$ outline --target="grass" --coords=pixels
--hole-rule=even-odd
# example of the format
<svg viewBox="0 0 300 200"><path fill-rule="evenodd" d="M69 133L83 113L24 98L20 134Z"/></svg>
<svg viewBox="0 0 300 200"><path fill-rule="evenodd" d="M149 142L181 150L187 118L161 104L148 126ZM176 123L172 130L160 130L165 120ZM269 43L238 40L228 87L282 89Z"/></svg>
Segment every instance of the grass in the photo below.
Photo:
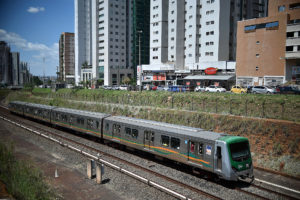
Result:
<svg viewBox="0 0 300 200"><path fill-rule="evenodd" d="M16 199L31 200L40 200L55 199L55 194L50 189L48 185L44 181L44 177L40 170L36 168L31 164L27 161L20 161L15 158L13 154L14 150L13 145L11 144L7 146L1 143L0 144L0 178L5 184L9 193Z"/></svg>
<svg viewBox="0 0 300 200"><path fill-rule="evenodd" d="M106 103L111 103L127 105L144 106L148 106L160 108L170 108L180 110L186 110L211 113L226 114L230 114L239 116L256 117L294 121L300 121L300 112L294 112L300 109L300 96L292 95L266 95L244 94L242 95L226 93L217 94L213 93L176 93L152 91L135 92L121 91L95 90L91 90L83 89L79 90L65 89L58 90L55 94L48 90L50 89L37 88L33 90L33 95L43 97L69 99L87 101L92 101Z"/></svg>

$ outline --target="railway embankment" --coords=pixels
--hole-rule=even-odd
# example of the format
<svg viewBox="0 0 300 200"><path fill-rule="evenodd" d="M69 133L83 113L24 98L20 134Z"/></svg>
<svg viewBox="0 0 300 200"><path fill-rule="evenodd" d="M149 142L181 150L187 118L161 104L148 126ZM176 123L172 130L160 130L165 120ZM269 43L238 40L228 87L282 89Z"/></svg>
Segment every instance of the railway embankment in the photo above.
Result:
<svg viewBox="0 0 300 200"><path fill-rule="evenodd" d="M255 166L281 172L293 176L300 177L300 150L299 146L300 138L300 97L292 95L251 95L215 94L174 94L166 92L162 93L146 92L139 93L135 92L111 91L69 90L64 90L54 93L39 90L31 92L15 92L8 95L5 101L7 103L12 100L19 100L50 105L108 113L114 115L121 115L195 127L201 128L218 132L224 132L233 135L241 135L249 138L251 145L252 156L254 161Z"/></svg>

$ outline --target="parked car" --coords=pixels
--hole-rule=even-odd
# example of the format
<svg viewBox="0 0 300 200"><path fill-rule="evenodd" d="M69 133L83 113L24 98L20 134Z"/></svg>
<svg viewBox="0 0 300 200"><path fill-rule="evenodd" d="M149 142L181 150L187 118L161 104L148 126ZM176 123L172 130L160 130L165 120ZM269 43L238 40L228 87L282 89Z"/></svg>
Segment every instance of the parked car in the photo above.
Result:
<svg viewBox="0 0 300 200"><path fill-rule="evenodd" d="M237 94L243 93L247 93L247 88L244 88L240 86L236 85L234 86L232 86L231 91L233 93L239 93Z"/></svg>
<svg viewBox="0 0 300 200"><path fill-rule="evenodd" d="M156 90L159 91L167 91L169 87L165 86L157 86Z"/></svg>
<svg viewBox="0 0 300 200"><path fill-rule="evenodd" d="M113 85L112 88L112 90L119 90L119 86L115 85Z"/></svg>
<svg viewBox="0 0 300 200"><path fill-rule="evenodd" d="M121 85L119 88L119 90L128 90L129 88L129 86L125 85Z"/></svg>
<svg viewBox="0 0 300 200"><path fill-rule="evenodd" d="M273 88L265 86L254 86L252 89L252 93L257 94L272 94L276 93L276 90Z"/></svg>
<svg viewBox="0 0 300 200"><path fill-rule="evenodd" d="M111 90L113 88L110 86L103 86L103 89L107 90Z"/></svg>
<svg viewBox="0 0 300 200"><path fill-rule="evenodd" d="M294 86L280 86L278 87L277 88L277 93L284 94L300 94L300 92L299 88L298 88Z"/></svg>
<svg viewBox="0 0 300 200"><path fill-rule="evenodd" d="M221 87L222 86L209 85L211 86L206 87L205 92L226 92L226 89Z"/></svg>
<svg viewBox="0 0 300 200"><path fill-rule="evenodd" d="M196 92L204 92L206 88L205 86L198 86L193 90Z"/></svg>
<svg viewBox="0 0 300 200"><path fill-rule="evenodd" d="M153 86L151 89L151 90L156 91L158 86Z"/></svg>

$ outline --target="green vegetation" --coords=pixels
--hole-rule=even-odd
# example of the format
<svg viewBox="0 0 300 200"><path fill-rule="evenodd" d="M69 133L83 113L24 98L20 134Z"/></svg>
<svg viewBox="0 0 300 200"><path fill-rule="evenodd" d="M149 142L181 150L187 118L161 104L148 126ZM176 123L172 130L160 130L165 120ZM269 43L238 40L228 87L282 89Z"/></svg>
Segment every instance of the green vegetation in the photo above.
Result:
<svg viewBox="0 0 300 200"><path fill-rule="evenodd" d="M9 193L16 199L31 200L41 199L42 200L51 199L55 199L55 195L53 191L50 190L48 185L43 180L44 176L42 174L38 169L33 167L29 162L21 161L16 160L13 154L13 145L11 144L8 146L0 143L0 178L5 184Z"/></svg>
<svg viewBox="0 0 300 200"><path fill-rule="evenodd" d="M223 94L209 93L176 93L152 91L134 92L120 91L78 89L64 89L58 90L56 93L52 93L50 89L36 88L31 92L36 96L55 99L60 98L72 100L92 101L96 102L140 106L146 106L158 108L164 108L180 110L185 110L208 113L227 114L239 116L255 117L286 120L300 122L300 112L295 112L300 109L300 96L292 95L277 95L233 94L227 93Z"/></svg>

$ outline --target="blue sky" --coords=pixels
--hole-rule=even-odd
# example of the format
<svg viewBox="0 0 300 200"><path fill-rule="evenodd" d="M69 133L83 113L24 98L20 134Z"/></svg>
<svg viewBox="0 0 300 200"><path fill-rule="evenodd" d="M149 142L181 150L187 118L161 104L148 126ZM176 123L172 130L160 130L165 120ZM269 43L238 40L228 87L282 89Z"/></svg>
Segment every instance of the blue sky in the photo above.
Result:
<svg viewBox="0 0 300 200"><path fill-rule="evenodd" d="M12 51L19 51L20 53L21 61L29 62L28 63L32 74L37 75L43 75L43 70L45 65L45 74L47 75L56 76L56 68L59 64L58 46L60 34L63 32L74 32L74 0L0 0L0 41L5 40L10 46ZM45 58L45 62L43 62L43 58Z"/></svg>

